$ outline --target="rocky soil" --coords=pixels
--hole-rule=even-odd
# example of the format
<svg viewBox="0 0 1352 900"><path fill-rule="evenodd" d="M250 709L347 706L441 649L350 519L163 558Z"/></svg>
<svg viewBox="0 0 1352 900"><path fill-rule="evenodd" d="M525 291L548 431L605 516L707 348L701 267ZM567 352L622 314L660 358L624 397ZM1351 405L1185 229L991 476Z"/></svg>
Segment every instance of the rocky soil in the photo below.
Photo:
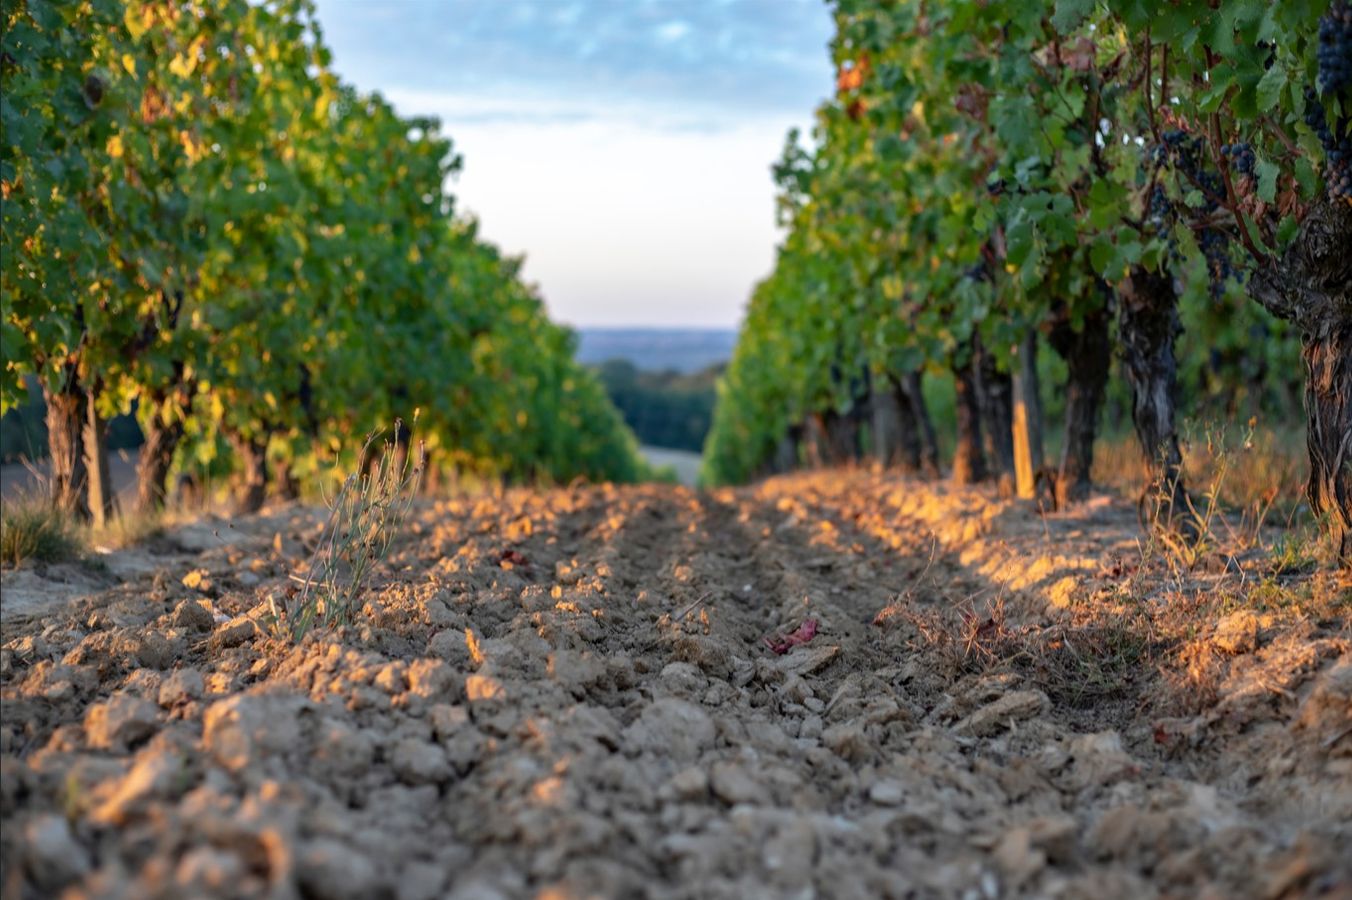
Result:
<svg viewBox="0 0 1352 900"><path fill-rule="evenodd" d="M292 645L266 631L267 598L292 590L320 524L304 509L223 525L125 561L111 555L97 592L59 607L6 612L0 654L0 897L500 898L1259 897L1352 896L1352 599L1333 575L1271 576L1257 560L1224 561L1185 574L1138 543L1134 509L1101 498L1065 515L1043 517L1025 505L864 471L783 477L753 488L702 493L675 486L583 486L427 503L380 574L358 625ZM44 571L3 572L3 589L40 590Z"/></svg>

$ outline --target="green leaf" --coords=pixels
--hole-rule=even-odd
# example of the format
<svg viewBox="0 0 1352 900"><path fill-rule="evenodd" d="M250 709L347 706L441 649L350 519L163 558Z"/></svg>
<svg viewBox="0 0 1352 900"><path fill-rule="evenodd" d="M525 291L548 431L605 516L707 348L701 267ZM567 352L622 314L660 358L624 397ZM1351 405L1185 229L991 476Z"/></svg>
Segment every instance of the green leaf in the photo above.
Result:
<svg viewBox="0 0 1352 900"><path fill-rule="evenodd" d="M1277 164L1267 160L1259 159L1256 169L1258 178L1258 195L1265 203L1272 203L1275 199L1277 179L1281 169Z"/></svg>
<svg viewBox="0 0 1352 900"><path fill-rule="evenodd" d="M1092 11L1094 6L1094 0L1057 0L1051 22L1054 28L1063 35L1075 30Z"/></svg>
<svg viewBox="0 0 1352 900"><path fill-rule="evenodd" d="M1286 71L1281 65L1273 64L1259 81L1257 87L1257 108L1260 113L1266 113L1275 108L1280 99L1282 90L1287 85L1287 76Z"/></svg>

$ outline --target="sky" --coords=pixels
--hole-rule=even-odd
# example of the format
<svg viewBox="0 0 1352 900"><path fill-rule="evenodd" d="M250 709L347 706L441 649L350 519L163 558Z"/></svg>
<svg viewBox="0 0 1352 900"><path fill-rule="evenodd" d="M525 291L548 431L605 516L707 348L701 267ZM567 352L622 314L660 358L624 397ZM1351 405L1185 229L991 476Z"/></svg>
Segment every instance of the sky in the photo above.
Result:
<svg viewBox="0 0 1352 900"><path fill-rule="evenodd" d="M735 326L755 282L769 273L777 240L771 167L791 126L809 133L815 107L834 85L827 47L832 24L823 0L317 0L318 16L340 77L364 91L378 91L406 115L437 115L465 164L452 186L458 209L480 219L482 235L512 254L526 254L525 278L538 284L553 317L574 326Z"/></svg>

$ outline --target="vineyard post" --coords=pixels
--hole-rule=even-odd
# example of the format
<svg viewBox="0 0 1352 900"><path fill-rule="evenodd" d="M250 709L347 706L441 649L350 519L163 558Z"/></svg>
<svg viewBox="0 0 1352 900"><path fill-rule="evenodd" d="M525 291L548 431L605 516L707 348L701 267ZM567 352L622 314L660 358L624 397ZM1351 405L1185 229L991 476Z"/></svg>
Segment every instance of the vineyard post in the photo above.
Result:
<svg viewBox="0 0 1352 900"><path fill-rule="evenodd" d="M1017 495L1021 498L1030 499L1035 496L1035 473L1043 466L1043 451L1041 425L1041 411L1038 393L1038 382L1035 362L1036 350L1036 333L1031 329L1025 339L1013 348L1014 361L1013 382L1013 438Z"/></svg>
<svg viewBox="0 0 1352 900"><path fill-rule="evenodd" d="M996 481L998 495L1002 498L1014 497L1016 492L1014 438L1013 433L1013 387L1011 374L1001 369L993 353L976 338L977 352L979 363L976 367L976 378L978 405L984 418L983 427L988 464Z"/></svg>

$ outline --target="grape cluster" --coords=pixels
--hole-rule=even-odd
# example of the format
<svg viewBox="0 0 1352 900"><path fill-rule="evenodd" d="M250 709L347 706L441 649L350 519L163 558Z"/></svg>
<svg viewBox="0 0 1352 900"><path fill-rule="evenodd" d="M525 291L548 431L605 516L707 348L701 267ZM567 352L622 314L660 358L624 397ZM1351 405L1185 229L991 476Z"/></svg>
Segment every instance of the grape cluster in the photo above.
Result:
<svg viewBox="0 0 1352 900"><path fill-rule="evenodd" d="M1157 232L1164 232L1171 222L1173 217L1173 205L1162 185L1156 184L1149 198L1147 207L1146 220Z"/></svg>
<svg viewBox="0 0 1352 900"><path fill-rule="evenodd" d="M1222 154L1228 158L1235 171L1243 176L1253 176L1256 160L1256 156L1249 143L1238 143L1233 145L1227 144L1222 147Z"/></svg>
<svg viewBox="0 0 1352 900"><path fill-rule="evenodd" d="M1229 249L1229 237L1223 230L1209 227L1204 227L1197 231L1197 239L1205 260L1209 277L1209 291L1213 300L1219 300L1223 296L1225 281L1232 277L1240 281L1240 273L1234 269Z"/></svg>
<svg viewBox="0 0 1352 900"><path fill-rule="evenodd" d="M1352 85L1352 5L1346 2L1335 2L1330 5L1328 13L1319 20L1317 59L1320 90L1325 93L1338 93Z"/></svg>
<svg viewBox="0 0 1352 900"><path fill-rule="evenodd" d="M1325 179L1330 199L1352 201L1352 116L1345 114L1330 125L1323 106L1313 88L1307 88L1305 92L1306 107L1305 122L1320 140L1326 155L1326 166Z"/></svg>
<svg viewBox="0 0 1352 900"><path fill-rule="evenodd" d="M1216 211L1226 190L1219 174L1209 167L1205 140L1180 129L1172 129L1161 134L1161 143L1152 148L1151 159L1158 165L1170 165L1194 187L1200 188L1204 198L1198 213L1205 216ZM1207 226L1196 229L1196 236L1206 262L1210 295L1218 301L1223 295L1227 278L1240 278L1231 261L1228 233L1224 229ZM1147 223L1161 230L1175 210L1161 187L1157 186L1150 196L1146 214ZM1227 145L1222 150L1241 174L1251 175L1256 158L1248 144ZM1170 255L1176 254L1177 250L1171 238L1169 245Z"/></svg>
<svg viewBox="0 0 1352 900"><path fill-rule="evenodd" d="M1168 162L1203 192L1205 198L1202 211L1210 213L1217 208L1217 198L1224 196L1224 186L1218 174L1204 165L1207 159L1204 140L1177 128L1162 133L1163 144L1155 148L1154 158L1160 163Z"/></svg>

